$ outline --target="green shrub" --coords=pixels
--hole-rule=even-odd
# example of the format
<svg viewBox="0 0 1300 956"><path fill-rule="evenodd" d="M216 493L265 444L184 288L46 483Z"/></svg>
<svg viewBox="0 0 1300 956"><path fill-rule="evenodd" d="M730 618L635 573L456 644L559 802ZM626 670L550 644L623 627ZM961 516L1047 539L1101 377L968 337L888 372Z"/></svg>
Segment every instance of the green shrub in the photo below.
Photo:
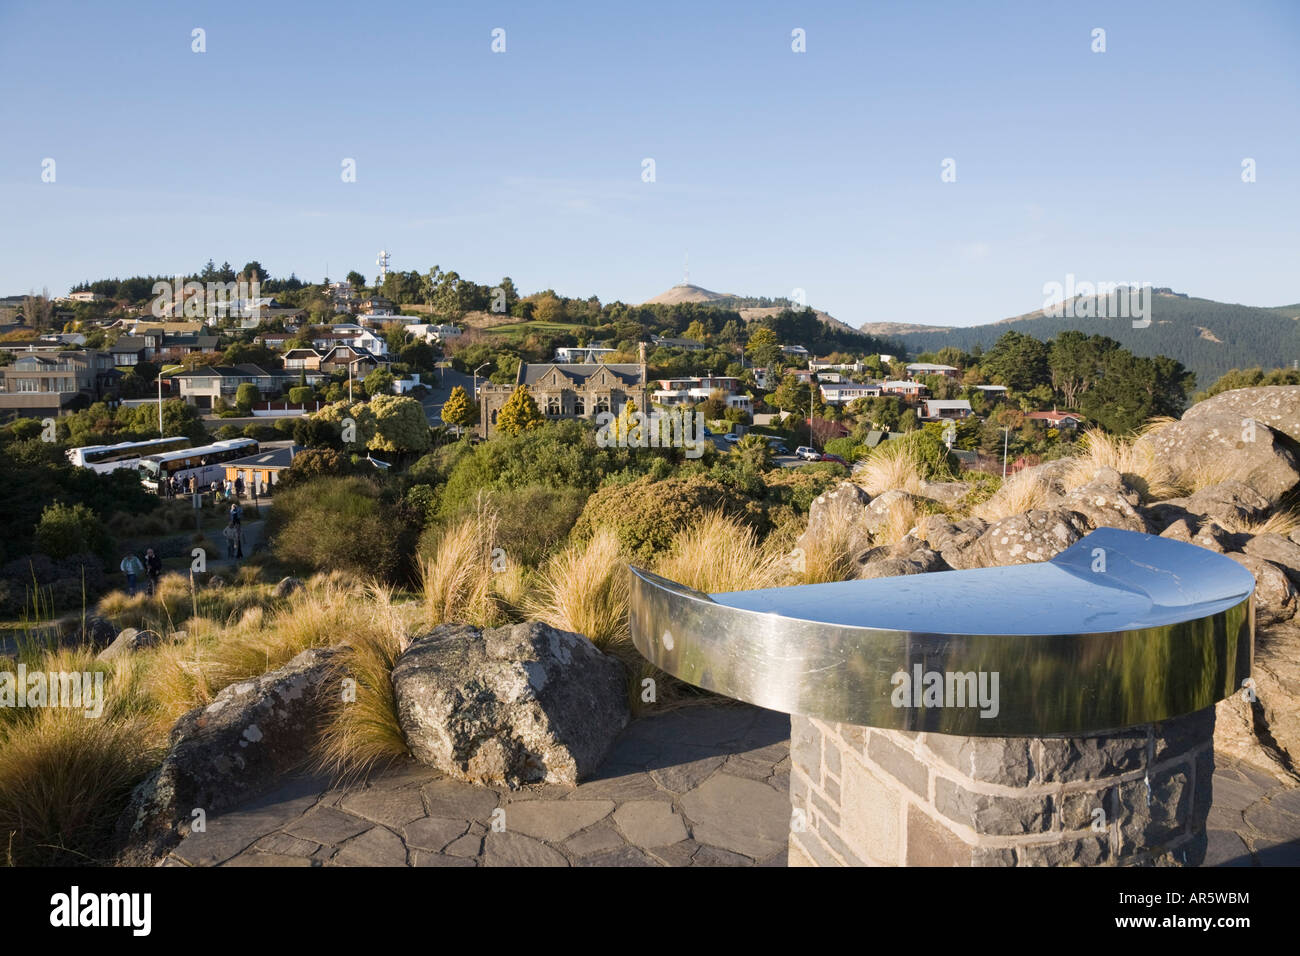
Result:
<svg viewBox="0 0 1300 956"><path fill-rule="evenodd" d="M84 504L69 505L57 501L44 509L34 532L36 549L54 559L61 559L76 554L95 554L107 561L111 554L112 543L107 528L94 512Z"/></svg>
<svg viewBox="0 0 1300 956"><path fill-rule="evenodd" d="M300 571L343 571L365 579L395 580L408 571L401 559L411 551L410 533L393 506L383 500L377 484L366 477L324 477L281 488L270 514L268 530L275 558Z"/></svg>
<svg viewBox="0 0 1300 956"><path fill-rule="evenodd" d="M255 384L245 382L237 387L235 401L236 406L242 414L247 415L251 410L253 405L261 400L260 392Z"/></svg>
<svg viewBox="0 0 1300 956"><path fill-rule="evenodd" d="M313 388L309 386L295 386L290 389L288 394L289 402L297 404L303 404L311 402L314 398L315 393Z"/></svg>

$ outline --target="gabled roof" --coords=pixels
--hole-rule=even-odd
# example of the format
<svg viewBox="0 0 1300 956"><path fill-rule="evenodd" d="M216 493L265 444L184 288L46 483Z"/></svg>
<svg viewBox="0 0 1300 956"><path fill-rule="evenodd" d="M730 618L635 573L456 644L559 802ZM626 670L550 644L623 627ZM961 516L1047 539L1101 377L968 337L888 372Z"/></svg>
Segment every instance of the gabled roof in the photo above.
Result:
<svg viewBox="0 0 1300 956"><path fill-rule="evenodd" d="M120 336L117 341L108 351L115 353L121 353L138 352L146 347L146 343L143 337L139 336L128 336Z"/></svg>
<svg viewBox="0 0 1300 956"><path fill-rule="evenodd" d="M583 385L590 379L597 376L603 371L613 375L620 383L631 386L644 384L641 366L636 364L571 363L556 363L530 364L521 366L521 379L523 384L530 385L538 383L554 369L576 385Z"/></svg>

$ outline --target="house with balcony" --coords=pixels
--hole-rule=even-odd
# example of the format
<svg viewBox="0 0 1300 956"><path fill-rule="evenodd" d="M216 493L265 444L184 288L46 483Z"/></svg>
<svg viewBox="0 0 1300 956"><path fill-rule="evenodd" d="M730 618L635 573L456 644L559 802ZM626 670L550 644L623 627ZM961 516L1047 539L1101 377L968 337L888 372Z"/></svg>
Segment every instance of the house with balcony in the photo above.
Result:
<svg viewBox="0 0 1300 956"><path fill-rule="evenodd" d="M347 375L350 368L352 377L357 378L363 377L383 364L380 358L366 350L347 345L338 345L325 351L321 358L319 368L321 373L328 375L340 372Z"/></svg>
<svg viewBox="0 0 1300 956"><path fill-rule="evenodd" d="M920 417L925 420L961 420L972 416L972 410L968 400L939 400L927 399L922 402L922 412Z"/></svg>
<svg viewBox="0 0 1300 956"><path fill-rule="evenodd" d="M879 397L882 393L881 385L853 383L824 383L819 385L819 389L823 402L828 405L843 406L862 398L868 398Z"/></svg>
<svg viewBox="0 0 1300 956"><path fill-rule="evenodd" d="M114 356L109 351L61 350L57 351L16 353L14 362L0 369L0 419L19 417L53 417L114 395L123 373L115 369Z"/></svg>
<svg viewBox="0 0 1300 956"><path fill-rule="evenodd" d="M744 392L741 380L737 377L706 375L707 376L658 380L658 388L651 395L651 401L656 405L673 406L698 403L709 398L716 392L721 394L728 407L736 408L752 413L752 398Z"/></svg>
<svg viewBox="0 0 1300 956"><path fill-rule="evenodd" d="M179 385L180 397L189 404L205 409L211 409L218 397L229 404L233 404L239 387L244 384L254 384L263 398L274 396L294 380L285 373L267 371L251 362L234 366L202 366L172 376L173 382Z"/></svg>
<svg viewBox="0 0 1300 956"><path fill-rule="evenodd" d="M909 403L917 403L928 393L928 389L922 383L908 380L886 380L880 386L882 395L892 395L900 398Z"/></svg>
<svg viewBox="0 0 1300 956"><path fill-rule="evenodd" d="M907 375L913 379L927 375L940 375L950 378L956 377L959 372L958 368L949 365L929 363L913 363L906 366Z"/></svg>

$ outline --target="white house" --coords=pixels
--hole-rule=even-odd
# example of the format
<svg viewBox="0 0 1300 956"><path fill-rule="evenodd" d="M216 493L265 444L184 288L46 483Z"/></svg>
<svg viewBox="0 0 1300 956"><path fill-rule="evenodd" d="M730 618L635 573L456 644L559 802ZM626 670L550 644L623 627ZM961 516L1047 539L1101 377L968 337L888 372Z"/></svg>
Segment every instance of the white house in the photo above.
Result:
<svg viewBox="0 0 1300 956"><path fill-rule="evenodd" d="M959 372L957 368L949 365L928 363L913 363L906 366L906 371L910 376L915 377L922 375L942 375L948 377L953 377Z"/></svg>
<svg viewBox="0 0 1300 956"><path fill-rule="evenodd" d="M924 400L922 418L933 420L947 419L958 420L969 417L972 413L971 406L967 400Z"/></svg>
<svg viewBox="0 0 1300 956"><path fill-rule="evenodd" d="M860 398L877 397L881 395L881 386L875 385L851 383L841 384L823 384L819 386L820 393L824 402L829 405L846 405Z"/></svg>
<svg viewBox="0 0 1300 956"><path fill-rule="evenodd" d="M612 348L586 346L587 347L557 347L555 351L555 362L569 364L585 364L604 362L604 357L613 353L617 350Z"/></svg>

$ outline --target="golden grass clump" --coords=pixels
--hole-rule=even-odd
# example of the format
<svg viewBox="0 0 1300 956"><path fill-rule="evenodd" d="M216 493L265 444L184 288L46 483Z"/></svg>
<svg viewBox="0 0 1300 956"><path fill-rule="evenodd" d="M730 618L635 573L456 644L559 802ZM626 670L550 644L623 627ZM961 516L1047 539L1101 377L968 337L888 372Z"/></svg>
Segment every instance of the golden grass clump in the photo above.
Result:
<svg viewBox="0 0 1300 956"><path fill-rule="evenodd" d="M609 527L600 527L585 544L571 544L551 557L538 572L536 588L524 604L528 617L561 629L582 634L603 650L628 641L629 571L616 534Z"/></svg>
<svg viewBox="0 0 1300 956"><path fill-rule="evenodd" d="M885 518L873 536L873 544L880 546L897 544L916 526L922 512L917 508L917 499L909 495L900 495L890 502Z"/></svg>
<svg viewBox="0 0 1300 956"><path fill-rule="evenodd" d="M991 523L1015 515L1043 507L1051 496L1047 483L1034 471L1026 470L1009 477L991 497L977 505L971 511L972 515Z"/></svg>
<svg viewBox="0 0 1300 956"><path fill-rule="evenodd" d="M497 513L485 507L480 507L448 527L437 541L433 554L420 562L421 587L428 622L434 625L452 622L468 623L480 627L495 626L503 621L504 615L494 593L493 549L498 525Z"/></svg>
<svg viewBox="0 0 1300 956"><path fill-rule="evenodd" d="M914 445L904 440L886 442L876 448L854 473L854 482L862 486L873 496L895 489L906 491L912 494L920 494L924 479Z"/></svg>
<svg viewBox="0 0 1300 956"><path fill-rule="evenodd" d="M1153 434L1171 423L1174 419L1156 418L1147 424L1138 437L1132 438L1110 435L1098 428L1089 429L1083 436L1081 454L1069 459L1070 465L1063 476L1065 487L1072 490L1089 482L1099 468L1113 468L1134 485L1145 500L1160 500L1180 496L1186 489L1186 479L1175 472L1166 462L1159 458L1150 446L1141 442L1140 437Z"/></svg>
<svg viewBox="0 0 1300 956"><path fill-rule="evenodd" d="M789 566L784 557L763 546L753 528L734 518L713 510L676 536L669 552L656 563L655 573L704 593L716 593L770 587L779 583Z"/></svg>
<svg viewBox="0 0 1300 956"><path fill-rule="evenodd" d="M409 632L388 591L375 587L371 592L369 625L353 633L332 665L333 674L329 684L335 688L326 709L325 726L316 750L318 764L323 769L345 779L363 776L373 768L384 766L410 753L399 722L391 673L399 657L409 644ZM343 682L345 678L354 682L345 694Z"/></svg>

